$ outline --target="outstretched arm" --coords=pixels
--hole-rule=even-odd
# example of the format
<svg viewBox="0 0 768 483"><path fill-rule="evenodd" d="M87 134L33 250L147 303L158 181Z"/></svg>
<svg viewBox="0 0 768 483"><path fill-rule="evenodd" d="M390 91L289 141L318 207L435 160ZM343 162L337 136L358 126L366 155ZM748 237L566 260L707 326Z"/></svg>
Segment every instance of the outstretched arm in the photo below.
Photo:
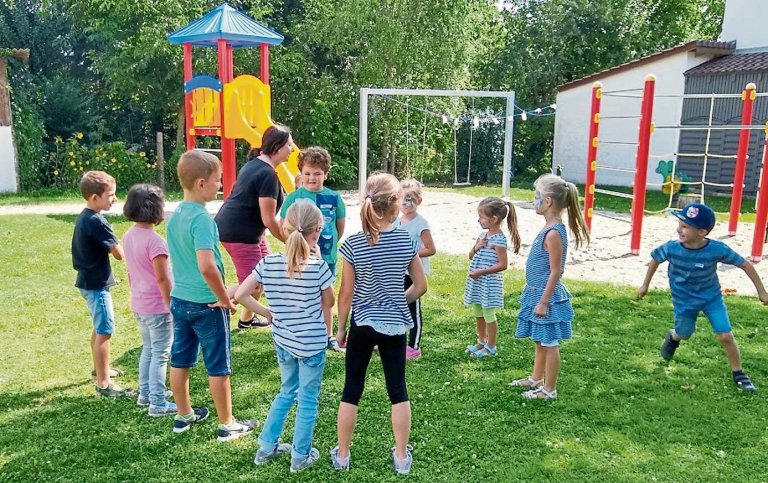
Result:
<svg viewBox="0 0 768 483"><path fill-rule="evenodd" d="M760 278L753 265L750 261L745 259L743 264L739 266L747 275L753 283L757 290L760 301L764 304L768 304L768 293L765 288Z"/></svg>
<svg viewBox="0 0 768 483"><path fill-rule="evenodd" d="M645 278L642 285L638 288L637 293L637 298L641 299L647 294L649 287L651 281L654 275L660 264L656 260L652 259L649 263Z"/></svg>

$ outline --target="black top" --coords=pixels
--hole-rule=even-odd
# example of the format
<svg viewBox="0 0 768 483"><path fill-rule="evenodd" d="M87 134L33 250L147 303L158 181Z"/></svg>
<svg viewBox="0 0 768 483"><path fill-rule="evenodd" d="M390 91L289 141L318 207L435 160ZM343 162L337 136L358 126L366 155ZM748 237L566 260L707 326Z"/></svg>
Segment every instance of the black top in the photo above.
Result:
<svg viewBox="0 0 768 483"><path fill-rule="evenodd" d="M109 257L110 249L118 245L119 241L107 219L102 215L86 207L76 219L72 242L72 254L73 266L77 273L75 286L82 289L91 290L98 290L115 285Z"/></svg>
<svg viewBox="0 0 768 483"><path fill-rule="evenodd" d="M283 203L283 193L276 174L272 166L258 158L252 158L239 171L237 180L230 195L224 203L215 218L219 231L220 241L227 242L253 244L258 243L265 230L265 226L261 217L259 203L259 197L270 197L276 199L276 214Z"/></svg>

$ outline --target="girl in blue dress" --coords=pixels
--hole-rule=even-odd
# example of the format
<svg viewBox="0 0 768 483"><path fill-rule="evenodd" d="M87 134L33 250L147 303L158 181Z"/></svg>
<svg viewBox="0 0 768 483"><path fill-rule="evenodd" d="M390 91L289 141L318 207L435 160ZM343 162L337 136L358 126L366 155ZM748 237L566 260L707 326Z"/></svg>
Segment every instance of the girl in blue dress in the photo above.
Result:
<svg viewBox="0 0 768 483"><path fill-rule="evenodd" d="M489 197L482 200L478 207L478 221L483 229L469 253L469 257L471 261L464 294L464 304L472 307L476 321L477 343L468 345L466 351L477 359L496 355L496 341L498 332L496 310L503 307L502 273L508 267L507 250L507 241L501 227L506 218L514 253L518 253L520 248L520 238L517 227L517 219L514 205L496 197Z"/></svg>
<svg viewBox="0 0 768 483"><path fill-rule="evenodd" d="M567 209L570 230L573 234L577 248L590 239L579 206L577 187L550 173L539 177L534 186L536 190L534 204L536 213L544 217L545 225L534 241L526 265L526 284L520 299L521 304L515 336L519 338L531 338L535 343L534 361L532 374L526 378L513 381L512 385L528 388L522 395L528 399L540 399L553 400L557 398L556 384L560 366L559 346L562 340L571 338L571 324L574 317L570 294L561 280L567 254L568 236L562 217L563 211Z"/></svg>

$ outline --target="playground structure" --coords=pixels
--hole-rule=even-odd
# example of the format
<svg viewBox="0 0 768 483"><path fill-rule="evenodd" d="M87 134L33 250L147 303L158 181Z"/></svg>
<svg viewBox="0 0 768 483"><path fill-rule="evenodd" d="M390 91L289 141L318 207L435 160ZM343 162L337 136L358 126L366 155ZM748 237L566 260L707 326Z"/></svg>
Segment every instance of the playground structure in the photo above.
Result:
<svg viewBox="0 0 768 483"><path fill-rule="evenodd" d="M235 143L236 139L244 139L253 147L261 147L263 133L274 123L271 117L271 90L269 84L269 45L281 45L284 37L261 24L245 14L224 3L203 16L167 36L170 43L183 46L185 133L187 149L196 149L196 136L219 136L221 148L207 151L220 152L223 166L223 195L226 200L232 190L236 177ZM233 49L256 47L260 47L260 79L249 75L234 76ZM218 48L218 79L205 75L193 76L193 47ZM288 160L276 168L281 185L289 193L295 190L295 178L298 173L297 158L300 150L293 144L293 151Z"/></svg>
<svg viewBox="0 0 768 483"><path fill-rule="evenodd" d="M704 187L709 186L732 187L728 232L730 237L736 234L743 194L748 149L752 130L763 130L766 137L758 192L756 221L752 247L751 260L758 263L761 259L768 214L768 171L766 164L768 153L768 125L752 125L755 98L768 96L768 93L757 93L755 84L749 83L741 94L689 94L657 97L684 99L706 99L710 100L708 123L704 125L686 125L680 124L656 126L653 121L656 76L647 75L641 94L636 93L641 89L625 89L604 91L601 82L595 82L592 89L585 190L584 215L587 229L591 231L595 193L632 199L630 254L639 255L644 215L663 212L671 208L674 195L678 187L689 185L698 185L702 191L698 194L688 194L700 198L704 203ZM707 131L704 153L678 152L650 155L651 139L656 129ZM600 122L610 119L639 119L638 143L629 143L621 141L600 141L599 136ZM600 144L636 145L635 169L598 164L598 153ZM596 188L596 176L599 169L631 173L634 177L632 194ZM601 100L609 96L641 99L640 116L601 116ZM737 125L712 125L715 99L742 99L741 123ZM738 146L735 155L710 154L710 140L712 131L719 130L739 130ZM711 158L735 159L733 182L726 184L706 181L707 161ZM704 158L701 181L692 181L677 176L677 158ZM647 178L649 158L663 158L674 156L669 173L662 183L648 183ZM647 186L659 186L670 195L666 209L652 212L645 209Z"/></svg>

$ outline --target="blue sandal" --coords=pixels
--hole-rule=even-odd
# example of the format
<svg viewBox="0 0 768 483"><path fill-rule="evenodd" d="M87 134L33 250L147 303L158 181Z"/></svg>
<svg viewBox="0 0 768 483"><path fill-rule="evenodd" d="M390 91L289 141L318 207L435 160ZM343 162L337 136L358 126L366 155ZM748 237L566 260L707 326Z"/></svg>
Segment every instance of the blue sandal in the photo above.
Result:
<svg viewBox="0 0 768 483"><path fill-rule="evenodd" d="M487 343L483 343L483 348L472 353L475 358L480 359L495 356L497 355L497 351L495 347L490 347ZM482 352L484 348L486 352Z"/></svg>
<svg viewBox="0 0 768 483"><path fill-rule="evenodd" d="M485 343L479 339L478 339L476 344L471 344L467 346L465 352L469 353L469 354L474 356L475 355L483 349L475 346L478 344L485 346Z"/></svg>

